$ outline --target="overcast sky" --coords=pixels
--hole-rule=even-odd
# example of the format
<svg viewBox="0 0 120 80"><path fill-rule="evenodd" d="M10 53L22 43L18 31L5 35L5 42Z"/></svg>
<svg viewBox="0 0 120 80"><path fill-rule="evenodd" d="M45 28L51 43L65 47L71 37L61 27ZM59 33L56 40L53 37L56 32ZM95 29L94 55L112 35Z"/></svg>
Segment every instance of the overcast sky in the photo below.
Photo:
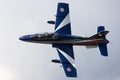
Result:
<svg viewBox="0 0 120 80"><path fill-rule="evenodd" d="M120 34L119 36L120 30L120 0L65 0L42 0L44 1L36 0L0 0L0 80L120 80L120 41ZM50 25L46 23L48 19L49 20L55 20L55 16L58 2L65 2L69 3L70 9L70 15L72 27L72 34L76 35L85 36L90 36L96 33L97 26L103 25L107 28L105 29L110 31L106 38L110 40L110 42L108 45L108 49L109 55L108 57L104 57L100 55L98 48L94 49L87 49L84 47L78 46L74 46L74 52L76 60L76 65L78 74L78 78L70 78L66 77L64 73L63 68L60 68L61 64L57 64L51 63L51 59L59 59L56 49L52 48L51 45L42 44L26 43L19 40L18 38L23 35L27 34L43 32L53 32L54 28L54 25Z"/></svg>

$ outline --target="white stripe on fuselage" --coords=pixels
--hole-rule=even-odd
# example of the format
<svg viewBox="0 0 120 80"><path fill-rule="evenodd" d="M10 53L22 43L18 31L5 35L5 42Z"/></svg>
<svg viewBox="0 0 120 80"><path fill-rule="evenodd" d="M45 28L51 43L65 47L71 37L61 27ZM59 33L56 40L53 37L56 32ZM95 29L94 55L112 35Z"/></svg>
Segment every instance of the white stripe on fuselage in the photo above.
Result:
<svg viewBox="0 0 120 80"><path fill-rule="evenodd" d="M69 13L64 19L55 30L55 32L60 29L66 25L70 23L70 18Z"/></svg>
<svg viewBox="0 0 120 80"><path fill-rule="evenodd" d="M61 52L61 53L71 64L74 68L76 68L74 59L68 55L68 54L61 50L57 48L57 50Z"/></svg>

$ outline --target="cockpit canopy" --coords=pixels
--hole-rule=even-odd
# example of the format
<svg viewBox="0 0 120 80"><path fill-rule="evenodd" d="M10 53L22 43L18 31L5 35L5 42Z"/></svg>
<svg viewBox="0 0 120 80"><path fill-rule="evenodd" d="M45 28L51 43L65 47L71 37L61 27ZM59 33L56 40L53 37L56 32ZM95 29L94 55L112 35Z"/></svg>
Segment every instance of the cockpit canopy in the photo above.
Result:
<svg viewBox="0 0 120 80"><path fill-rule="evenodd" d="M46 39L56 39L60 36L56 33L52 33L44 32L46 33L38 34L38 33L30 35L30 36L28 37L33 38Z"/></svg>

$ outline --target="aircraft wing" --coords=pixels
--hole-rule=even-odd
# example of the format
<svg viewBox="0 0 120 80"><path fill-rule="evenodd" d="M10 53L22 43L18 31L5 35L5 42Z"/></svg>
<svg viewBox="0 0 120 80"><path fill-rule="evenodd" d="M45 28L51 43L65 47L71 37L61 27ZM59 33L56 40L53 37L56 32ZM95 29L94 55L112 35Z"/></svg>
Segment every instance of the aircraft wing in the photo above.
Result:
<svg viewBox="0 0 120 80"><path fill-rule="evenodd" d="M71 26L70 22L69 9L69 5L65 3L58 3L58 5L56 17L55 30L54 28L55 32L55 33L66 34L71 34Z"/></svg>
<svg viewBox="0 0 120 80"><path fill-rule="evenodd" d="M75 60L73 50L73 46L72 45L64 44L53 44L53 47L56 47L57 49L58 54L60 58L60 60L62 64L64 71L67 77L77 77L76 67L75 66L75 61L74 63Z"/></svg>
<svg viewBox="0 0 120 80"><path fill-rule="evenodd" d="M73 50L73 45L71 44L53 44L52 46L56 48L57 48L58 56L59 54L60 60L61 62L65 73L67 77L77 77L77 74L75 65L74 60L75 60ZM58 3L57 13L56 18L55 29L55 33L63 34L67 34L71 35L71 27L69 13L69 5L65 3Z"/></svg>

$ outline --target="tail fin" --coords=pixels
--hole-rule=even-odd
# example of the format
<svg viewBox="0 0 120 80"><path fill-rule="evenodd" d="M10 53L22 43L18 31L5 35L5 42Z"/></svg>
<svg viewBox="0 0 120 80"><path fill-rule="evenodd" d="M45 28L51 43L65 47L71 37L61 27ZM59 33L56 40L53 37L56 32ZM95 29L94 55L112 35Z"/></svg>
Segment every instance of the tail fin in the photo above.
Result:
<svg viewBox="0 0 120 80"><path fill-rule="evenodd" d="M109 31L101 31L96 34L90 37L91 38L105 38L105 34L106 36Z"/></svg>
<svg viewBox="0 0 120 80"><path fill-rule="evenodd" d="M101 55L106 56L108 56L107 45L107 43L98 43L98 46L101 53ZM104 26L99 26L97 30L98 35L101 34L103 35L101 36L100 37L106 40L106 35L108 32L107 30L106 32Z"/></svg>

